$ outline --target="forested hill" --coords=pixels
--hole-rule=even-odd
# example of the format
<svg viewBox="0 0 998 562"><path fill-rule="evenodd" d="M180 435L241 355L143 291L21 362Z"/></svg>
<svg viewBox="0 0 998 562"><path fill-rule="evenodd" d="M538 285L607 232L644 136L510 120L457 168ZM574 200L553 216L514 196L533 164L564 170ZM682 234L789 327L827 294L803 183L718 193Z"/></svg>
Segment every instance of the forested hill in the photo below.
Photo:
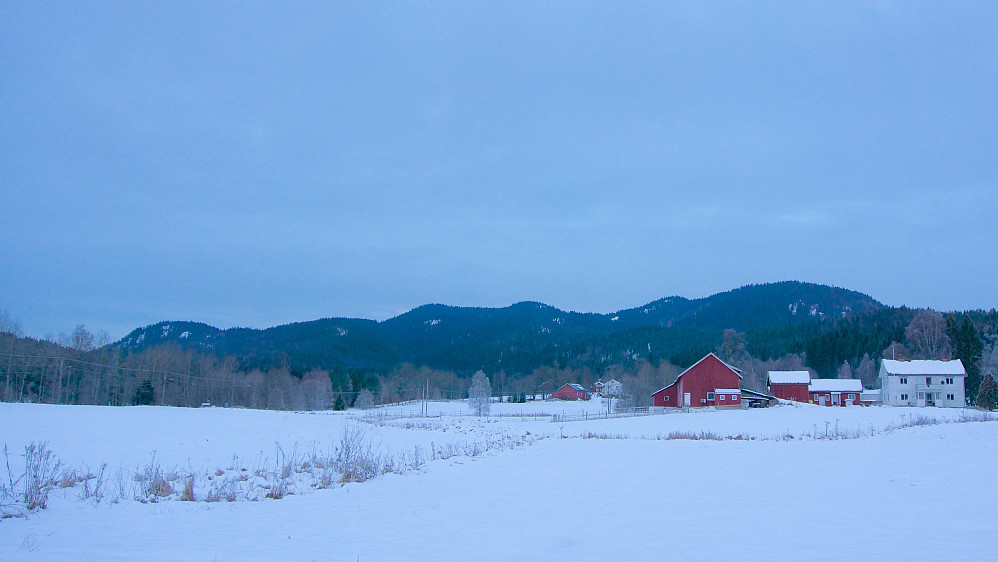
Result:
<svg viewBox="0 0 998 562"><path fill-rule="evenodd" d="M265 367L287 364L297 369L389 369L404 362L467 374L478 369L525 374L540 366L584 366L599 371L606 366L643 358L668 359L678 365L688 364L719 344L724 328L745 332L754 355L761 357L801 351L818 337L845 322L889 310L868 295L836 287L798 282L782 282L748 286L699 299L668 297L638 307L608 314L566 312L540 303L524 302L503 308L478 308L426 305L382 322L361 319L329 318L262 329L237 328L222 330L200 323L179 321L159 323L135 330L115 344L126 350L140 350L169 342L238 358L244 367Z"/></svg>

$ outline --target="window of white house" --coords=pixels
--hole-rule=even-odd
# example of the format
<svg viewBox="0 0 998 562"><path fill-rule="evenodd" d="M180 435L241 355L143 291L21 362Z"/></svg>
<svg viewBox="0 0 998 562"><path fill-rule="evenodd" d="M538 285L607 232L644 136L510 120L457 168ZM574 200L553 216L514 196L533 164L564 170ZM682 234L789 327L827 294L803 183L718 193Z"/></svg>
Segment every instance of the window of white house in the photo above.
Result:
<svg viewBox="0 0 998 562"><path fill-rule="evenodd" d="M900 400L907 401L908 399L908 395L906 394L901 394L900 396Z"/></svg>
<svg viewBox="0 0 998 562"><path fill-rule="evenodd" d="M926 381L925 384L927 385L931 385L931 377L926 377Z"/></svg>
<svg viewBox="0 0 998 562"><path fill-rule="evenodd" d="M714 396L714 392L708 392L707 395L707 400L714 400L715 394Z"/></svg>
<svg viewBox="0 0 998 562"><path fill-rule="evenodd" d="M953 394L947 394L947 400L955 400L955 395Z"/></svg>
<svg viewBox="0 0 998 562"><path fill-rule="evenodd" d="M905 377L901 377L900 380L900 384L908 384L907 378Z"/></svg>
<svg viewBox="0 0 998 562"><path fill-rule="evenodd" d="M954 384L954 379L951 377L949 377L945 379L945 384Z"/></svg>

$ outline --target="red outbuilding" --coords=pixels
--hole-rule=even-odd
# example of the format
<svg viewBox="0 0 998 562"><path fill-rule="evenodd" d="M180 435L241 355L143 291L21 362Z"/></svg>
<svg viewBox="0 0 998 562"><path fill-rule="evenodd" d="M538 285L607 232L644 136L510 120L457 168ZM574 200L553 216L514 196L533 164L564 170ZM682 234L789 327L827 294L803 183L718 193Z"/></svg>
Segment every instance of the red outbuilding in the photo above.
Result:
<svg viewBox="0 0 998 562"><path fill-rule="evenodd" d="M810 402L826 406L842 406L861 405L862 382L857 379L813 379L808 387L811 398Z"/></svg>
<svg viewBox="0 0 998 562"><path fill-rule="evenodd" d="M683 408L688 407L698 408L703 407L741 407L740 371L722 361L711 352L695 364L679 375L675 382L652 395L654 406Z"/></svg>
<svg viewBox="0 0 998 562"><path fill-rule="evenodd" d="M589 396L585 389L581 385L577 384L567 383L555 391L551 396L552 399L571 400L588 400Z"/></svg>
<svg viewBox="0 0 998 562"><path fill-rule="evenodd" d="M777 398L804 403L809 402L810 398L808 388L811 380L809 371L768 371L768 384L770 393Z"/></svg>

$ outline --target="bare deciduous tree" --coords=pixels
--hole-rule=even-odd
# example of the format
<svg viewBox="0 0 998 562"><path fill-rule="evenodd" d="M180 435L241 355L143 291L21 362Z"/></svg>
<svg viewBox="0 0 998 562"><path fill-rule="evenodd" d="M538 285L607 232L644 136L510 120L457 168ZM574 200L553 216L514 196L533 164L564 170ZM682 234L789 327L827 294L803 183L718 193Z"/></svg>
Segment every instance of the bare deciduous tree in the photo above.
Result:
<svg viewBox="0 0 998 562"><path fill-rule="evenodd" d="M0 311L0 334L8 335L17 338L23 337L23 332L21 323L12 317L7 309Z"/></svg>
<svg viewBox="0 0 998 562"><path fill-rule="evenodd" d="M853 379L853 371L850 365L847 361L843 361L837 371L837 379Z"/></svg>
<svg viewBox="0 0 998 562"><path fill-rule="evenodd" d="M909 325L905 328L905 337L912 352L914 359L949 359L951 352L950 341L947 332L947 324L945 318L941 313L928 309L922 309L917 312Z"/></svg>
<svg viewBox="0 0 998 562"><path fill-rule="evenodd" d="M868 354L864 354L860 362L855 371L855 376L860 379L865 387L871 388L876 386L876 382L877 374L875 364L872 358Z"/></svg>
<svg viewBox="0 0 998 562"><path fill-rule="evenodd" d="M355 402L355 407L362 409L368 409L374 406L374 400L373 395L370 391L366 389L362 389L358 394L357 398Z"/></svg>
<svg viewBox="0 0 998 562"><path fill-rule="evenodd" d="M998 377L998 337L994 337L989 341L987 341L983 348L982 355L980 362L982 375L989 374L993 377Z"/></svg>
<svg viewBox="0 0 998 562"><path fill-rule="evenodd" d="M491 400L491 384L488 378L483 371L479 370L472 376L472 383L468 393L468 401L470 409L479 416L487 416L489 412Z"/></svg>
<svg viewBox="0 0 998 562"><path fill-rule="evenodd" d="M893 342L883 350L881 356L884 359L899 360L908 360L912 359L912 353L906 346L898 342Z"/></svg>

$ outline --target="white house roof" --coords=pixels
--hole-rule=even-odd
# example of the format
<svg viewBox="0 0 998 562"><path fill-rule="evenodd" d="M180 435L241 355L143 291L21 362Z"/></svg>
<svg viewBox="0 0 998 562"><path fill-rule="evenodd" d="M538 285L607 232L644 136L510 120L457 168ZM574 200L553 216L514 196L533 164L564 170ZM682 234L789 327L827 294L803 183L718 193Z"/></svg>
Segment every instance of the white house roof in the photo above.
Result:
<svg viewBox="0 0 998 562"><path fill-rule="evenodd" d="M810 372L797 370L798 371L768 371L769 380L770 384L807 384L811 381Z"/></svg>
<svg viewBox="0 0 998 562"><path fill-rule="evenodd" d="M717 388L719 389L715 389L715 393L722 394L740 394L742 390L738 389L725 389Z"/></svg>
<svg viewBox="0 0 998 562"><path fill-rule="evenodd" d="M863 392L862 383L859 379L812 379L807 390L811 392Z"/></svg>
<svg viewBox="0 0 998 562"><path fill-rule="evenodd" d="M921 360L903 361L884 359L882 362L882 368L890 375L967 375L964 366L960 359L947 361L933 360Z"/></svg>

